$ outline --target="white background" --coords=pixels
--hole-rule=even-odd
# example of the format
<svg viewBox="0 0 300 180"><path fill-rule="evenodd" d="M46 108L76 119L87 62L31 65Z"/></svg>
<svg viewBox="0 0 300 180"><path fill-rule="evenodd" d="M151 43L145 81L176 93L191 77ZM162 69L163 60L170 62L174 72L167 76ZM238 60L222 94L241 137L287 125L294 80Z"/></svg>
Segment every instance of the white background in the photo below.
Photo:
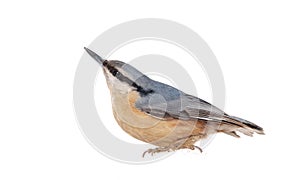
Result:
<svg viewBox="0 0 300 180"><path fill-rule="evenodd" d="M186 2L160 1L147 2L135 1L10 1L0 3L0 80L1 84L0 103L0 144L0 179L136 179L265 179L274 178L299 179L299 129L299 112L300 88L299 84L300 36L300 5L295 1L253 1L249 2L233 1ZM83 46L87 46L102 32L115 25L126 21L148 17L165 18L184 24L198 33L209 45L217 57L223 70L226 86L226 112L249 119L264 127L266 136L243 137L239 139L219 134L202 155L189 152L179 152L167 159L149 165L131 165L118 163L101 155L90 146L82 135L76 123L73 107L72 92L74 75L80 58L83 52Z"/></svg>

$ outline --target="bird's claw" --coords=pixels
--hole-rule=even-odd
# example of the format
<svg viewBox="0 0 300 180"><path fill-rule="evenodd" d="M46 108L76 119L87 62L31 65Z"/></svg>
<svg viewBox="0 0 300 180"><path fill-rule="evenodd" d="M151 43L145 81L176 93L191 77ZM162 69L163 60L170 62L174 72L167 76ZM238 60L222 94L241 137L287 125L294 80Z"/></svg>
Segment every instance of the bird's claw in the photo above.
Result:
<svg viewBox="0 0 300 180"><path fill-rule="evenodd" d="M151 154L152 157L155 153L165 152L169 152L173 149L162 147L157 147L159 148L150 149L146 150L142 155L143 159L144 157L147 153Z"/></svg>
<svg viewBox="0 0 300 180"><path fill-rule="evenodd" d="M200 147L193 145L192 146L191 145L189 149L193 150L198 149L200 152L201 154L203 151Z"/></svg>
<svg viewBox="0 0 300 180"><path fill-rule="evenodd" d="M190 145L188 146L184 146L180 148L174 149L175 148L165 147L158 147L153 149L149 149L145 151L142 155L143 159L147 153L151 154L152 157L155 153L166 152L174 151L180 149L189 149L193 150L198 149L200 152L201 153L204 151L199 147L194 145Z"/></svg>

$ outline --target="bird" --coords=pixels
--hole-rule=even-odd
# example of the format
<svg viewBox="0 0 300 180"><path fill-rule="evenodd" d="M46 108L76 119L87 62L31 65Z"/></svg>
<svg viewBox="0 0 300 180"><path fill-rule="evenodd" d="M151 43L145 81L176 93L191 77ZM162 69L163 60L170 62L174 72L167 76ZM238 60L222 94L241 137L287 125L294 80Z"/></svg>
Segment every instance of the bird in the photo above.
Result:
<svg viewBox="0 0 300 180"><path fill-rule="evenodd" d="M106 82L110 92L112 105L113 115L119 126L127 133L138 140L154 145L156 147L147 150L142 154L143 158L148 153L152 155L156 153L175 151L182 149L188 149L193 150L197 149L202 152L202 148L195 145L196 142L209 136L218 133L223 133L238 138L240 137L237 132L244 134L251 137L255 133L264 135L263 128L251 122L241 118L229 115L222 110L206 101L194 96L183 92L169 85L153 80L129 64L118 60L106 60L88 48L84 47L87 53L102 67Z"/></svg>

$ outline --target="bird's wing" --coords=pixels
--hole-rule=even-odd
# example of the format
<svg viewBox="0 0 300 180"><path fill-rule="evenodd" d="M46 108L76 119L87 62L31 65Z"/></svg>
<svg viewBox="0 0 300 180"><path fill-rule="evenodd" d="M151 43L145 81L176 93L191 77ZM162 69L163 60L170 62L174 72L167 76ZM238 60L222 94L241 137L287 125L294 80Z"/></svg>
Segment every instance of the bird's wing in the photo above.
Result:
<svg viewBox="0 0 300 180"><path fill-rule="evenodd" d="M156 88L154 92L146 96L142 96L137 100L135 104L136 108L152 116L161 120L170 120L174 119L187 120L200 120L213 123L213 124L217 123L219 130L235 137L239 137L234 131L238 131L250 136L255 132L259 134L264 134L263 129L255 124L240 118L228 115L218 108L205 101L193 96L184 93L176 89L169 86L164 86L164 88Z"/></svg>
<svg viewBox="0 0 300 180"><path fill-rule="evenodd" d="M136 103L136 107L142 111L146 113L159 119L166 120L172 118L184 120L200 120L198 119L205 120L218 121L218 118L221 122L223 115L224 117L224 112L211 104L196 97L181 92L181 93L175 96L171 97L167 97L160 94L153 94L150 96L145 97L141 97Z"/></svg>

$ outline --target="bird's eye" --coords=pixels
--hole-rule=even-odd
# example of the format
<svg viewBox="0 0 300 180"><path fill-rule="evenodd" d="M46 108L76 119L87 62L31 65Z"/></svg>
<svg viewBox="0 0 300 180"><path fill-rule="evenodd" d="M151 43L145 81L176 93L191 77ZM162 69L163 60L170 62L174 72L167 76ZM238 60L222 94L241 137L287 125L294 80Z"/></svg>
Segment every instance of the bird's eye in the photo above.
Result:
<svg viewBox="0 0 300 180"><path fill-rule="evenodd" d="M109 65L107 65L107 68L113 76L116 76L118 74L118 70L115 68Z"/></svg>
<svg viewBox="0 0 300 180"><path fill-rule="evenodd" d="M111 72L113 76L116 76L118 74L118 70L114 69L112 69Z"/></svg>

